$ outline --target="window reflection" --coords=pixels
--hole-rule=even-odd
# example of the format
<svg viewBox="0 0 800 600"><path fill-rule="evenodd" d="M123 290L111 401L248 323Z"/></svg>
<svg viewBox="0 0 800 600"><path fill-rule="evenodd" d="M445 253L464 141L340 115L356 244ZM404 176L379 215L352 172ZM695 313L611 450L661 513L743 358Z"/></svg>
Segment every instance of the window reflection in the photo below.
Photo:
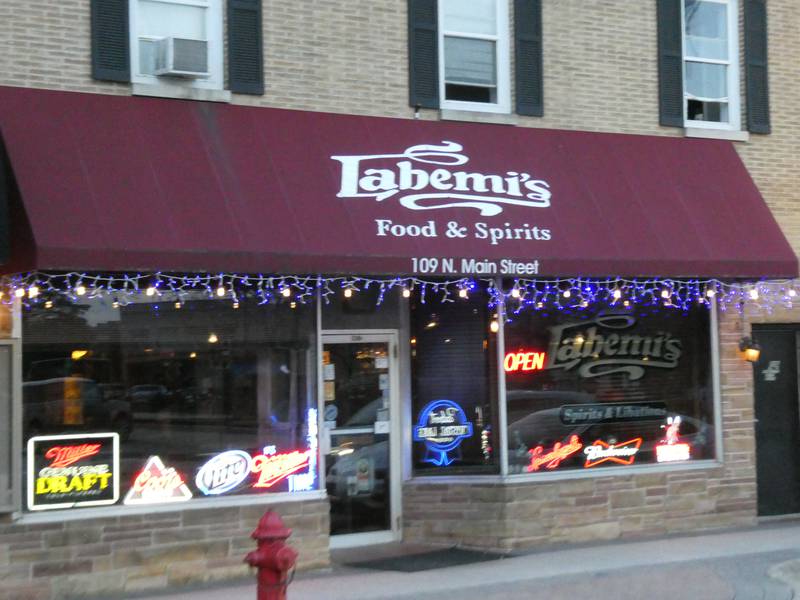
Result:
<svg viewBox="0 0 800 600"><path fill-rule="evenodd" d="M202 495L194 486L194 476L209 459L228 450L242 450L253 456L263 453L265 447L276 453L308 449L308 413L316 404L313 372L315 324L313 306L265 305L243 301L235 307L222 301L193 297L180 303L138 302L119 307L99 299L76 303L65 300L55 301L51 308L35 308L23 316L24 432L26 440L34 436L96 432L118 432L121 439L122 497L150 456L157 456L181 473L196 497ZM249 478L228 493L242 494L288 490L286 476L267 489L256 489Z"/></svg>

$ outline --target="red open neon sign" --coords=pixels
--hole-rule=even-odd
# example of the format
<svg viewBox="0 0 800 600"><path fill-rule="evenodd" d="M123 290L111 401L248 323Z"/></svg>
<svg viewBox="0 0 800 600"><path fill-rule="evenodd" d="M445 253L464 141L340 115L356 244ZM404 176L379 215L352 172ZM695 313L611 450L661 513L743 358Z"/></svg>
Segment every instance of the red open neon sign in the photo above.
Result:
<svg viewBox="0 0 800 600"><path fill-rule="evenodd" d="M507 372L531 371L542 370L544 367L544 363L546 356L545 352L524 351L507 353L504 360L504 370Z"/></svg>

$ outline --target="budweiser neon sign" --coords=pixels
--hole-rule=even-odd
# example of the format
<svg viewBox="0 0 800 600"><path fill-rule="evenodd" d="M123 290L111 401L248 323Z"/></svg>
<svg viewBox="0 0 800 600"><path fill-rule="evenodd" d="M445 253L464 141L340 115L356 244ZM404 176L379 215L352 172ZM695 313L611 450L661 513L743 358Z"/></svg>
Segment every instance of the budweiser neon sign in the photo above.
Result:
<svg viewBox="0 0 800 600"><path fill-rule="evenodd" d="M45 454L45 458L52 461L49 468L61 468L69 466L81 460L99 454L102 444L85 443L85 444L66 446L54 446L47 450Z"/></svg>
<svg viewBox="0 0 800 600"><path fill-rule="evenodd" d="M269 488L290 475L308 467L309 466L310 450L304 451L295 451L284 453L278 453L269 455L265 454L258 455L253 458L251 470L258 475L258 481L252 486L258 488Z"/></svg>
<svg viewBox="0 0 800 600"><path fill-rule="evenodd" d="M601 440L597 440L591 445L586 447L584 450L586 457L584 468L590 468L608 462L624 465L632 465L641 446L643 439L639 437L620 443L609 444Z"/></svg>
<svg viewBox="0 0 800 600"><path fill-rule="evenodd" d="M507 372L524 372L542 370L546 359L546 352L525 352L521 351L507 353L504 359L504 370Z"/></svg>
<svg viewBox="0 0 800 600"><path fill-rule="evenodd" d="M573 434L567 443L556 442L551 450L545 452L543 446L538 446L529 450L530 462L527 468L527 472L534 472L539 470L543 467L549 470L553 470L559 466L561 462L580 451L583 445L578 436Z"/></svg>

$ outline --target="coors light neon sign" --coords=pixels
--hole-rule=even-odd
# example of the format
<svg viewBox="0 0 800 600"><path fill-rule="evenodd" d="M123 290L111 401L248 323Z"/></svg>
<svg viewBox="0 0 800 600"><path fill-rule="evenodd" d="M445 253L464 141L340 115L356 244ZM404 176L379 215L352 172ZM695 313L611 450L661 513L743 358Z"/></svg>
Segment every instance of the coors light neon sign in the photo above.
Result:
<svg viewBox="0 0 800 600"><path fill-rule="evenodd" d="M470 159L463 152L463 145L449 141L442 141L441 145L415 145L398 154L384 154L353 156L331 156L342 164L341 185L337 198L372 198L380 203L396 195L402 207L415 211L454 208L475 208L484 216L493 216L502 213L504 205L538 208L550 207L551 193L547 182L533 177L529 172L507 171L501 174L488 174L454 168L468 163Z"/></svg>

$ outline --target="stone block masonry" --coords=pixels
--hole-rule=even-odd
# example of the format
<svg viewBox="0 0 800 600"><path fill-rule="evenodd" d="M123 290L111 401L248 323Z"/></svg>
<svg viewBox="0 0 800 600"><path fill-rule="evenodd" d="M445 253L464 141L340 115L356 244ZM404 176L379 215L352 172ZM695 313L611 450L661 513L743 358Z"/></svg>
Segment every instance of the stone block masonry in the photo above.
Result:
<svg viewBox="0 0 800 600"><path fill-rule="evenodd" d="M245 554L256 547L250 536L259 519L268 508L277 511L293 533L287 543L299 551L298 570L326 567L329 563L329 504L326 499L240 507L190 508L168 512L76 519L60 522L0 522L0 600L66 600L95 598L107 600L112 593L117 595L254 576L243 561Z"/></svg>

